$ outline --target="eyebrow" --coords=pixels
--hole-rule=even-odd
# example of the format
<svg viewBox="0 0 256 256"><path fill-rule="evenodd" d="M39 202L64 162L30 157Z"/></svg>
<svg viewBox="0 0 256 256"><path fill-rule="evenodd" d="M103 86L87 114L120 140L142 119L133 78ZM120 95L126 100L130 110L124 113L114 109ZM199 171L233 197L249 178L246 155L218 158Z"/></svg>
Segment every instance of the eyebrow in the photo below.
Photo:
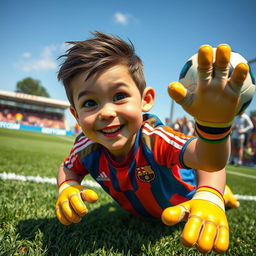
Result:
<svg viewBox="0 0 256 256"><path fill-rule="evenodd" d="M78 101L81 97L88 95L87 94L93 93L89 90L83 90L85 91L81 91L78 95L77 97ZM127 85L125 83L119 82L115 84L111 89L111 90L115 90L120 87L126 87Z"/></svg>
<svg viewBox="0 0 256 256"><path fill-rule="evenodd" d="M90 93L88 90L83 90L85 91L81 91L78 95L77 98L78 100L82 97Z"/></svg>

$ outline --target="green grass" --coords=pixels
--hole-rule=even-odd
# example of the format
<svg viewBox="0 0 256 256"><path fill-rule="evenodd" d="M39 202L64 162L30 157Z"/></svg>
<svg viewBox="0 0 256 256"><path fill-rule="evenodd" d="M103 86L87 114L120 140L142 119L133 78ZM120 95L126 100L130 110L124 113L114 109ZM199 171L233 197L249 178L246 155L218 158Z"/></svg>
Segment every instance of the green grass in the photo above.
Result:
<svg viewBox="0 0 256 256"><path fill-rule="evenodd" d="M71 141L65 140L65 138L52 135L47 135L34 132L18 131L3 129L3 127L0 131L0 146L1 150L0 167L0 172L12 172L24 175L39 175L43 176L52 177L56 175L57 166L64 158L69 152L70 148L72 144L72 139L68 137Z"/></svg>
<svg viewBox="0 0 256 256"><path fill-rule="evenodd" d="M67 227L60 224L54 214L57 191L55 185L16 181L6 181L0 180L0 203L1 207L0 216L0 255L56 255L60 256L77 255L160 255L202 255L194 248L184 248L180 243L179 238L184 224L180 224L173 227L167 227L157 220L152 220L133 216L123 210L101 189L95 189L99 196L99 201L89 207L90 213L79 223ZM17 174L50 177L55 177L58 165L68 153L72 144L72 138L34 133L0 129L0 172L13 172ZM251 255L256 255L256 242L255 223L256 201L240 201L242 207L226 211L230 227L230 248L224 255L236 256ZM255 179L228 174L227 181L235 194L246 195L256 195L255 188ZM228 170L256 176L256 170L251 168L234 167L228 166ZM208 255L216 255L214 252Z"/></svg>

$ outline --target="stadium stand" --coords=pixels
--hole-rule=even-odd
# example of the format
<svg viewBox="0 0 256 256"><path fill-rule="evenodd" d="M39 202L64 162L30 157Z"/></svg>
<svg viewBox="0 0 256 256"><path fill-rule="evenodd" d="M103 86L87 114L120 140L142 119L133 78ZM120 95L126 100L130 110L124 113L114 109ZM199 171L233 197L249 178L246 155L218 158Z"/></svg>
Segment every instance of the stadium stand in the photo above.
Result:
<svg viewBox="0 0 256 256"><path fill-rule="evenodd" d="M0 90L0 128L18 129L25 130L35 131L44 133L60 135L71 135L71 131L65 118L65 111L70 105L67 101L63 101L49 98L19 93L4 91Z"/></svg>

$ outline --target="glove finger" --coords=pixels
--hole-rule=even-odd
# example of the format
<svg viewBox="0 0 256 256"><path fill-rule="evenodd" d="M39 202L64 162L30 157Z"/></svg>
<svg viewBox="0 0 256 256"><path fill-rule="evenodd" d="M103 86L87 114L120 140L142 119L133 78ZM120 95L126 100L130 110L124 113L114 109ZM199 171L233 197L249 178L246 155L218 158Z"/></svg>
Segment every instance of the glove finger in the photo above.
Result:
<svg viewBox="0 0 256 256"><path fill-rule="evenodd" d="M210 82L212 78L212 74L213 66L212 68L213 62L213 50L211 46L209 45L203 45L199 48L198 53L198 88L199 90L203 90L207 89L207 86Z"/></svg>
<svg viewBox="0 0 256 256"><path fill-rule="evenodd" d="M227 184L225 187L224 195L223 195L225 202L225 206L233 208L238 208L240 205L239 201L237 199L234 195L232 191L231 190Z"/></svg>
<svg viewBox="0 0 256 256"><path fill-rule="evenodd" d="M176 205L178 206L169 207L165 209L162 213L161 217L162 221L165 225L171 226L174 225L183 220L187 212L186 208L182 205Z"/></svg>
<svg viewBox="0 0 256 256"><path fill-rule="evenodd" d="M229 198L229 201L225 204L227 207L234 208L239 208L240 206L240 202L234 197Z"/></svg>
<svg viewBox="0 0 256 256"><path fill-rule="evenodd" d="M218 230L217 236L215 240L214 246L214 250L219 253L223 253L228 250L229 244L229 231L228 227L224 226L220 226Z"/></svg>
<svg viewBox="0 0 256 256"><path fill-rule="evenodd" d="M176 102L181 105L184 109L188 108L193 102L194 100L194 96L193 92L188 91L181 83L177 82L172 82L174 83L169 84L168 89L168 93L171 98Z"/></svg>
<svg viewBox="0 0 256 256"><path fill-rule="evenodd" d="M216 236L217 231L217 227L215 223L210 221L206 221L204 224L199 237L197 244L199 251L203 252L204 253L208 252L213 249L214 240Z"/></svg>
<svg viewBox="0 0 256 256"><path fill-rule="evenodd" d="M230 80L230 85L234 92L239 93L243 84L244 80L245 80L247 75L249 71L249 67L248 64L244 63L239 63L235 68L233 72L232 73Z"/></svg>
<svg viewBox="0 0 256 256"><path fill-rule="evenodd" d="M70 202L72 207L76 213L77 215L82 216L86 215L88 212L88 211L85 204L83 202L80 196L80 194L73 194L70 198Z"/></svg>
<svg viewBox="0 0 256 256"><path fill-rule="evenodd" d="M185 97L187 93L187 90L186 89L181 83L177 82L173 82L169 84L168 88L168 92L170 97L177 102L178 102L182 101Z"/></svg>
<svg viewBox="0 0 256 256"><path fill-rule="evenodd" d="M78 216L75 212L70 206L70 204L68 200L64 201L63 201L59 204L61 205L61 209L63 213L67 220L73 223L77 223L81 221L81 217Z"/></svg>
<svg viewBox="0 0 256 256"><path fill-rule="evenodd" d="M227 68L229 65L231 54L231 47L227 44L221 44L217 46L216 52L215 67L220 68Z"/></svg>
<svg viewBox="0 0 256 256"><path fill-rule="evenodd" d="M72 222L68 221L64 215L59 207L56 207L56 215L59 221L64 225L70 225L71 223Z"/></svg>
<svg viewBox="0 0 256 256"><path fill-rule="evenodd" d="M88 202L89 203L94 203L98 200L98 196L96 192L90 189L85 189L81 191L81 195L83 199L84 200Z"/></svg>
<svg viewBox="0 0 256 256"><path fill-rule="evenodd" d="M222 44L218 46L216 51L215 68L215 78L219 79L225 82L226 85L226 80L228 77L229 69L229 65L231 54L231 49L229 45L225 44Z"/></svg>
<svg viewBox="0 0 256 256"><path fill-rule="evenodd" d="M181 240L184 245L188 247L191 247L197 242L200 232L203 221L201 217L195 215L191 215L184 228L181 236Z"/></svg>

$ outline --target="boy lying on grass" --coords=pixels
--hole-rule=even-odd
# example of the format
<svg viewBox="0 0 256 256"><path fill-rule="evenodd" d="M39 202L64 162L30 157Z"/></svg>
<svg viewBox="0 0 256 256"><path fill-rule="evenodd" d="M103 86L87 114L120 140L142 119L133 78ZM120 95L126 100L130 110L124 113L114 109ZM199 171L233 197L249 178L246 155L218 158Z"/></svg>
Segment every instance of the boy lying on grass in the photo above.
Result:
<svg viewBox="0 0 256 256"><path fill-rule="evenodd" d="M133 45L117 37L95 32L93 38L83 41L69 43L73 45L64 56L65 60L59 70L58 77L63 83L71 105L70 109L83 131L77 138L69 155L59 169L58 176L59 194L56 206L56 216L63 225L80 222L82 217L88 212L84 202L94 202L99 198L95 192L80 185L84 177L90 174L113 199L123 208L133 214L162 219L165 224L173 225L183 220L187 221L182 234L182 243L190 248L196 243L200 252L207 252L213 249L217 252L225 252L229 245L229 230L225 212L225 203L232 207L239 207L238 203L229 188L223 199L226 180L225 168L230 152L230 142L229 135L239 97L239 91L248 72L248 66L244 63L237 65L229 81L228 70L231 48L224 44L217 47L216 60L213 67L213 51L211 46L205 45L198 50L198 87L196 97L191 97L185 88L176 82L169 85L169 95L195 118L198 137L190 137L174 131L169 127L163 125L157 116L148 113L154 104L155 90L145 84L142 60L136 55Z"/></svg>

